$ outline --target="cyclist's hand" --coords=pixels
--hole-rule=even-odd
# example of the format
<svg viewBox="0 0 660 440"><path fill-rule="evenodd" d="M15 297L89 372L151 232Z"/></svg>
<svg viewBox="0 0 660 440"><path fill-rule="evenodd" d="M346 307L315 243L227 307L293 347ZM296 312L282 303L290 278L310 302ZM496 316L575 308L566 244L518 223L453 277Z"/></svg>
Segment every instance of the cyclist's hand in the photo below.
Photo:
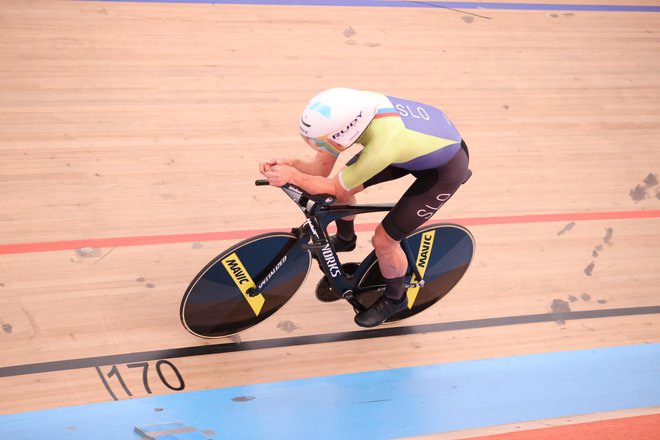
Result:
<svg viewBox="0 0 660 440"><path fill-rule="evenodd" d="M296 175L301 174L298 170L288 165L280 164L272 164L268 170L262 173L268 180L270 185L281 187L287 183L294 182Z"/></svg>
<svg viewBox="0 0 660 440"><path fill-rule="evenodd" d="M287 165L291 166L293 161L288 158L271 158L266 161L259 164L259 170L261 174L265 175L266 172L271 170L272 166L277 165Z"/></svg>

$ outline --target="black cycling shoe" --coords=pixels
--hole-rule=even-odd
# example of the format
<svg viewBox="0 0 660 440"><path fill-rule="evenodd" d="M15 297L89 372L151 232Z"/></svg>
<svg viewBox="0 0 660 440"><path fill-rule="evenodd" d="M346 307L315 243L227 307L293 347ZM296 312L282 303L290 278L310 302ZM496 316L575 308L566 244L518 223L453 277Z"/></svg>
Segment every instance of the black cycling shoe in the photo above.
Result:
<svg viewBox="0 0 660 440"><path fill-rule="evenodd" d="M397 313L408 307L408 299L406 295L402 301L398 303L382 294L382 296L370 308L357 314L354 319L356 324L362 327L373 327L378 326Z"/></svg>
<svg viewBox="0 0 660 440"><path fill-rule="evenodd" d="M337 235L330 236L330 240L336 252L348 252L354 250L356 247L357 236L353 234L353 238L350 240L345 240Z"/></svg>

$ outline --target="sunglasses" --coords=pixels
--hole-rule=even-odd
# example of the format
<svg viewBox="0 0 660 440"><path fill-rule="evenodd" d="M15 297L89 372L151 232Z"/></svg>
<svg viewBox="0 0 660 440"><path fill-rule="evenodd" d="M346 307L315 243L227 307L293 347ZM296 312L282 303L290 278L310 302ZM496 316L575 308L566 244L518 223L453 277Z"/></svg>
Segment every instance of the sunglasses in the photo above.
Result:
<svg viewBox="0 0 660 440"><path fill-rule="evenodd" d="M311 138L301 135L307 144L313 148L318 151L326 151L334 156L338 156L340 152L344 150L344 147L337 143L333 141L326 136L319 138Z"/></svg>

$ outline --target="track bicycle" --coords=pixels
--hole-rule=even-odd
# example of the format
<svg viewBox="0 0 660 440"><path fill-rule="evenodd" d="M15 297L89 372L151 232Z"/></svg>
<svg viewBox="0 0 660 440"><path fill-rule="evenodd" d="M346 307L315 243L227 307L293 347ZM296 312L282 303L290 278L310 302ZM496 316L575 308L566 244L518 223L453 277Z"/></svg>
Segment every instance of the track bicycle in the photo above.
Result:
<svg viewBox="0 0 660 440"><path fill-rule="evenodd" d="M274 232L262 234L237 243L210 261L192 280L183 297L180 308L180 318L185 328L194 335L205 338L221 338L241 332L263 321L275 313L289 301L306 279L312 260L316 260L324 276L316 286L316 297L323 302L346 300L356 313L366 309L376 302L385 289L384 279L379 269L377 256L373 251L359 263L351 262L342 264L326 230L329 224L342 217L390 210L395 204L347 205L335 205L335 197L326 194L312 195L293 185L287 184L279 188L302 210L306 218L302 225L287 232ZM386 322L399 321L423 311L445 296L460 280L470 265L474 251L474 238L465 227L455 224L441 223L421 227L400 241L409 263L405 279L409 307L389 318ZM268 185L267 180L256 180L255 185ZM469 169L463 184L472 175Z"/></svg>

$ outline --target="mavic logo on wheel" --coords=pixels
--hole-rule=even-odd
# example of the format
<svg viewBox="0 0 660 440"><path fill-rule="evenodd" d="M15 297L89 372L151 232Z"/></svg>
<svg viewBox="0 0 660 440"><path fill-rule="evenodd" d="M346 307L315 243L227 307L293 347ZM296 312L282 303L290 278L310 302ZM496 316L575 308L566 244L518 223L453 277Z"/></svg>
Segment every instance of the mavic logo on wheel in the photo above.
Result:
<svg viewBox="0 0 660 440"><path fill-rule="evenodd" d="M256 316L258 316L263 306L265 299L262 294L252 297L247 294L247 291L251 288L256 288L255 284L238 257L235 252L233 253L221 261L223 265L243 295L254 312Z"/></svg>
<svg viewBox="0 0 660 440"><path fill-rule="evenodd" d="M423 278L429 263L430 256L434 242L435 230L431 230L422 234L422 238L416 262L417 269L421 277ZM411 309L417 297L420 287L412 287L407 290L408 302L408 308ZM419 282L414 275L411 283Z"/></svg>

